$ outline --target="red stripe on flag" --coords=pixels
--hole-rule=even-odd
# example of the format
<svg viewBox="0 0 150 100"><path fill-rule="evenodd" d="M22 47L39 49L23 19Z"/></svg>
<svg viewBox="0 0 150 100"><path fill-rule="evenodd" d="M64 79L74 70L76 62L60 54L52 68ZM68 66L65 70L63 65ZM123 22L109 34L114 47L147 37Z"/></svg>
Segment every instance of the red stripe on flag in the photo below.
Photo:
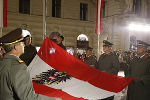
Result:
<svg viewBox="0 0 150 100"><path fill-rule="evenodd" d="M118 92L122 91L132 80L133 79L130 79L122 77L107 73L103 72L102 72L91 67L90 67L79 60L73 56L68 53L63 49L52 41L47 37L44 41L38 53L37 54L44 62L51 66L55 69L60 71L61 72L67 72L68 75L72 75L71 76L80 80L86 81L93 85L97 87L108 91L117 93ZM52 53L51 50L54 50Z"/></svg>
<svg viewBox="0 0 150 100"><path fill-rule="evenodd" d="M44 85L36 83L33 82L33 87L35 91L37 94L41 94L49 97L58 97L62 99L63 100L85 100L87 99L79 98L75 97L70 95L70 94L67 93L62 91L63 90L57 89L53 89L55 88L48 87Z"/></svg>
<svg viewBox="0 0 150 100"><path fill-rule="evenodd" d="M97 4L96 15L96 34L100 34L102 21L102 10L103 4L103 0L97 0ZM99 14L100 14L100 15L99 16Z"/></svg>
<svg viewBox="0 0 150 100"><path fill-rule="evenodd" d="M3 0L3 27L7 27L7 0Z"/></svg>

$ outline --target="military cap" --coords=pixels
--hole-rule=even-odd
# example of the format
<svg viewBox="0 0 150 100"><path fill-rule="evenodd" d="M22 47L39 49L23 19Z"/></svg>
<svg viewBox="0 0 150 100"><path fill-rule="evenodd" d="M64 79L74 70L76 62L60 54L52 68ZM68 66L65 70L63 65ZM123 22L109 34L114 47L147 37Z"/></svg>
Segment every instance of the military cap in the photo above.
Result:
<svg viewBox="0 0 150 100"><path fill-rule="evenodd" d="M22 33L22 29L20 28L18 28L8 33L0 38L0 44L5 45L14 44L15 43L24 41L24 39Z"/></svg>
<svg viewBox="0 0 150 100"><path fill-rule="evenodd" d="M58 36L60 36L62 35L58 32L52 32L49 36L50 39L57 39Z"/></svg>
<svg viewBox="0 0 150 100"><path fill-rule="evenodd" d="M91 50L92 52L93 48L89 47L87 47L86 50Z"/></svg>
<svg viewBox="0 0 150 100"><path fill-rule="evenodd" d="M103 40L103 46L112 46L113 44L106 40Z"/></svg>
<svg viewBox="0 0 150 100"><path fill-rule="evenodd" d="M147 43L143 41L139 40L137 40L137 46L142 46L146 47L150 46L150 44Z"/></svg>
<svg viewBox="0 0 150 100"><path fill-rule="evenodd" d="M23 37L32 37L29 31L27 30L22 30Z"/></svg>

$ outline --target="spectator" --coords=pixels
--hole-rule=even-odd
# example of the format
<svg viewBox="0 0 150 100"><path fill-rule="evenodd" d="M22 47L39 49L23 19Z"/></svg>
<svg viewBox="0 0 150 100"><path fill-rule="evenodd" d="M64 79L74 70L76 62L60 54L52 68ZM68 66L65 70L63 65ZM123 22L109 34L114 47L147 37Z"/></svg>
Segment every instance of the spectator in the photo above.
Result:
<svg viewBox="0 0 150 100"><path fill-rule="evenodd" d="M37 53L36 47L31 44L32 40L31 34L30 33L23 39L25 39L25 43L24 54L23 53L20 57L20 59L24 61L27 66L29 66L29 65Z"/></svg>
<svg viewBox="0 0 150 100"><path fill-rule="evenodd" d="M91 67L96 68L97 68L97 60L96 56L92 54L92 52L93 48L89 47L87 48L86 49L86 55L84 59L84 63L85 63Z"/></svg>
<svg viewBox="0 0 150 100"><path fill-rule="evenodd" d="M58 32L52 32L49 36L49 38L53 41L58 45L64 49L65 51L66 49L67 48L63 45L62 41L64 40L64 37Z"/></svg>
<svg viewBox="0 0 150 100"><path fill-rule="evenodd" d="M145 42L138 40L137 43L138 41L137 50L137 56L133 58L130 65L129 66L129 78L133 78L134 79L129 85L127 95L127 100L149 100L150 98L150 57L147 53L147 47L150 46L150 45Z"/></svg>
<svg viewBox="0 0 150 100"><path fill-rule="evenodd" d="M116 55L117 54L111 51L112 47L113 44L108 41L104 40L103 43L103 49L104 53L99 57L98 64L98 69L104 72L110 73L116 75L117 75L119 71L120 65L118 58L118 56ZM104 99L101 100L113 100L114 96Z"/></svg>
<svg viewBox="0 0 150 100"><path fill-rule="evenodd" d="M22 60L19 59L19 57L23 52L24 54L24 39L22 36L22 29L18 28L19 29L14 30L0 38L0 44L1 42L4 49L5 49L6 53L2 59L1 58L0 65L0 100L56 100L56 99L48 97L41 95L35 94L34 90L32 86L32 82L30 78L29 71L28 73L27 67Z"/></svg>

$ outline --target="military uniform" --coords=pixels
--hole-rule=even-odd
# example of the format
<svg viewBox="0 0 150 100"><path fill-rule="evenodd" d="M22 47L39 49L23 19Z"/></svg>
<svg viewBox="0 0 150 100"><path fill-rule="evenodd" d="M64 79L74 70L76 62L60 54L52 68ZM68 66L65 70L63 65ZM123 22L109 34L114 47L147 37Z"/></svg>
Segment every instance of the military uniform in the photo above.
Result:
<svg viewBox="0 0 150 100"><path fill-rule="evenodd" d="M19 42L23 42L24 38L23 40L22 33L22 29L18 28L19 29L14 30L0 38L0 42L4 48L6 52L6 53L2 59L0 59L0 100L57 100L54 98L52 98L41 95L35 94L34 91L30 77L29 70L28 72L27 67L23 61L19 59L20 58L15 55L19 55L22 50L23 46L21 45L23 44L11 45ZM19 46L19 48L15 49L11 47L15 47L18 46Z"/></svg>
<svg viewBox="0 0 150 100"><path fill-rule="evenodd" d="M84 63L85 63L91 67L96 68L97 68L97 61L96 57L97 56L91 55L84 58Z"/></svg>
<svg viewBox="0 0 150 100"><path fill-rule="evenodd" d="M128 99L126 100L149 100L150 98L150 57L147 55L146 55L141 58L137 58L133 59L131 63L129 69L130 67L129 74L130 72L129 77L134 79L130 84L128 90Z"/></svg>
<svg viewBox="0 0 150 100"><path fill-rule="evenodd" d="M32 82L30 78L29 71L28 72L27 67L24 62L17 57L13 55L10 55L6 54L2 60L1 58L0 65L0 100L55 100L48 97L36 94L35 94L32 86Z"/></svg>
<svg viewBox="0 0 150 100"><path fill-rule="evenodd" d="M98 64L98 69L102 71L102 72L106 72L112 74L117 75L119 71L120 65L118 57L116 54L116 53L110 51L111 49L109 48L111 48L113 44L106 40L104 40L103 43L103 49L105 53L104 53L99 57ZM101 100L113 100L114 98L114 96L109 97Z"/></svg>
<svg viewBox="0 0 150 100"><path fill-rule="evenodd" d="M57 44L64 49L65 51L66 49L67 48L63 45L62 41L61 43Z"/></svg>
<svg viewBox="0 0 150 100"><path fill-rule="evenodd" d="M138 56L132 60L130 65L129 66L129 78L133 78L133 80L129 85L127 95L127 100L149 100L150 98L150 57L146 52L145 50L145 54L141 54L143 55L141 56L142 55ZM148 44L144 44L146 43L144 42L139 41L144 45L142 46L146 45L144 46L148 45L149 46ZM137 47L140 48L142 47ZM137 50L139 50L138 48Z"/></svg>
<svg viewBox="0 0 150 100"><path fill-rule="evenodd" d="M111 52L110 54L105 54L105 53L100 56L98 62L98 69L104 72L110 73L116 75L117 75L119 71L120 65L118 58L118 56L114 53Z"/></svg>
<svg viewBox="0 0 150 100"><path fill-rule="evenodd" d="M108 54L104 53L99 57L98 64L98 69L104 72L110 73L116 75L118 74L120 66L119 60L117 55L116 54L116 53L109 51L109 53ZM106 47L112 47L113 44L106 40L104 40L103 43L103 48Z"/></svg>

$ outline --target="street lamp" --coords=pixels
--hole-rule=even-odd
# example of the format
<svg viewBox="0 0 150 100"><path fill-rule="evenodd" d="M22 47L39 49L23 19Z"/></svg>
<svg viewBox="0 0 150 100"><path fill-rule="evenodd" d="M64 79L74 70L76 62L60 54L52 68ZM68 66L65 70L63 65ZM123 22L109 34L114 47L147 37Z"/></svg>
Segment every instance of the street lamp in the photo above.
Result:
<svg viewBox="0 0 150 100"><path fill-rule="evenodd" d="M149 32L150 30L150 25L146 24L132 23L130 24L129 24L128 28L130 29L128 30L136 31Z"/></svg>

